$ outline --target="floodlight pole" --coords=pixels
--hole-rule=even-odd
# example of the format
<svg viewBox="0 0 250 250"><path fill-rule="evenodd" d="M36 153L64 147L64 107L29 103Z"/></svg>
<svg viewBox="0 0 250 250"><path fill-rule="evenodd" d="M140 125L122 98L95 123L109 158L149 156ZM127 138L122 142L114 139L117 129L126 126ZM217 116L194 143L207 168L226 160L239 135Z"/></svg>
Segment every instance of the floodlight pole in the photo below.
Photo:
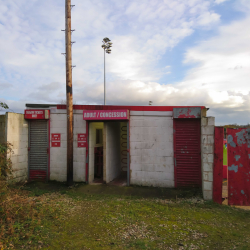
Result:
<svg viewBox="0 0 250 250"><path fill-rule="evenodd" d="M106 83L105 69L105 48L104 50L104 105L106 105L106 85L105 87Z"/></svg>
<svg viewBox="0 0 250 250"><path fill-rule="evenodd" d="M104 105L106 105L106 79L105 64L105 52L109 54L111 53L111 49L110 49L112 46L112 44L109 38L105 37L102 42L103 42L103 45L101 46L104 50Z"/></svg>

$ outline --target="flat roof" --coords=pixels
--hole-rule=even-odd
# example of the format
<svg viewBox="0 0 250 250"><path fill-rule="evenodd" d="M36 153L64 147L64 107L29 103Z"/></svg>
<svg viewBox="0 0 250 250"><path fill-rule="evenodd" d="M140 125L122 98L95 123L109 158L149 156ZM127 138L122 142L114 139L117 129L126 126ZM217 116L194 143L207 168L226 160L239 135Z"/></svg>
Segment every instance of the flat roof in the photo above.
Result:
<svg viewBox="0 0 250 250"><path fill-rule="evenodd" d="M201 107L199 108L204 109L207 107L203 106L155 106L151 105L145 106L136 106L118 105L73 105L73 109L76 110L114 110L125 109L135 111L173 111L173 108L194 108ZM57 109L66 109L66 105L60 104L26 104L26 107L31 108L44 108L57 107Z"/></svg>

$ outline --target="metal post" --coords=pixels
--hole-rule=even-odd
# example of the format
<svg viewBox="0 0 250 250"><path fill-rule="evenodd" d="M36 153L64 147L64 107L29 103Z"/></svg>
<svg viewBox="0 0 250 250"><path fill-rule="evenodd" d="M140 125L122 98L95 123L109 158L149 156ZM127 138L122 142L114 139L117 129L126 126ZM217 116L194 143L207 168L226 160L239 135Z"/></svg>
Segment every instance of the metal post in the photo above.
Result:
<svg viewBox="0 0 250 250"><path fill-rule="evenodd" d="M73 106L72 85L72 68L71 37L71 0L65 0L65 35L66 57L66 88L67 110L67 183L70 187L73 183Z"/></svg>
<svg viewBox="0 0 250 250"><path fill-rule="evenodd" d="M105 78L105 48L104 50L104 105L106 105L106 90L105 83L106 85Z"/></svg>

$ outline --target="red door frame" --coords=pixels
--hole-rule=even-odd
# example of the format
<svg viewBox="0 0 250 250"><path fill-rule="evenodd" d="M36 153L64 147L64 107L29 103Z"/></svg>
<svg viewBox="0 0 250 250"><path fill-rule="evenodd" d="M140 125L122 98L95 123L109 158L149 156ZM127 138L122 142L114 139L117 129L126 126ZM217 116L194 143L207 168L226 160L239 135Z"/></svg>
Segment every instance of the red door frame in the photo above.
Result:
<svg viewBox="0 0 250 250"><path fill-rule="evenodd" d="M215 127L214 140L214 158L213 177L213 201L219 204L222 204L222 193L223 173L223 151L224 131L224 127Z"/></svg>
<svg viewBox="0 0 250 250"><path fill-rule="evenodd" d="M92 122L86 120L86 133L87 137L86 150L86 163L85 176L86 174L85 181L87 185L89 182L89 175L88 177L89 169L89 122ZM127 138L128 138L129 141L127 142L128 148L128 167L127 172L128 170L127 177L127 184L129 187L130 183L130 158L131 160L130 151L130 118L127 122L128 130L129 134ZM106 122L104 121L97 121L100 122Z"/></svg>

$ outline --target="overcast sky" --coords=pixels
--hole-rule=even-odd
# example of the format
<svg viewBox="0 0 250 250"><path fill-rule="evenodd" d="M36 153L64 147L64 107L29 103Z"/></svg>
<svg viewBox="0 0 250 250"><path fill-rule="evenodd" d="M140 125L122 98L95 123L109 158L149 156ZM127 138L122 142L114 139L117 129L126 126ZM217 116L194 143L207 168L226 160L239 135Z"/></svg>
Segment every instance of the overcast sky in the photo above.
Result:
<svg viewBox="0 0 250 250"><path fill-rule="evenodd" d="M136 105L148 105L150 100L155 105L203 105L210 108L208 115L216 117L216 124L221 125L230 123L245 124L250 123L250 31L250 0L109 0L72 0L72 29L76 29L72 36L72 41L76 41L72 48L73 70L73 96L75 104L103 104L103 58L102 39L107 36L113 41L112 53L106 56L106 74L107 91L106 96L107 104ZM62 103L66 100L65 73L65 58L62 54L65 50L64 32L60 31L65 27L65 0L7 0L0 0L0 101L5 101L14 112L23 112L26 103Z"/></svg>

